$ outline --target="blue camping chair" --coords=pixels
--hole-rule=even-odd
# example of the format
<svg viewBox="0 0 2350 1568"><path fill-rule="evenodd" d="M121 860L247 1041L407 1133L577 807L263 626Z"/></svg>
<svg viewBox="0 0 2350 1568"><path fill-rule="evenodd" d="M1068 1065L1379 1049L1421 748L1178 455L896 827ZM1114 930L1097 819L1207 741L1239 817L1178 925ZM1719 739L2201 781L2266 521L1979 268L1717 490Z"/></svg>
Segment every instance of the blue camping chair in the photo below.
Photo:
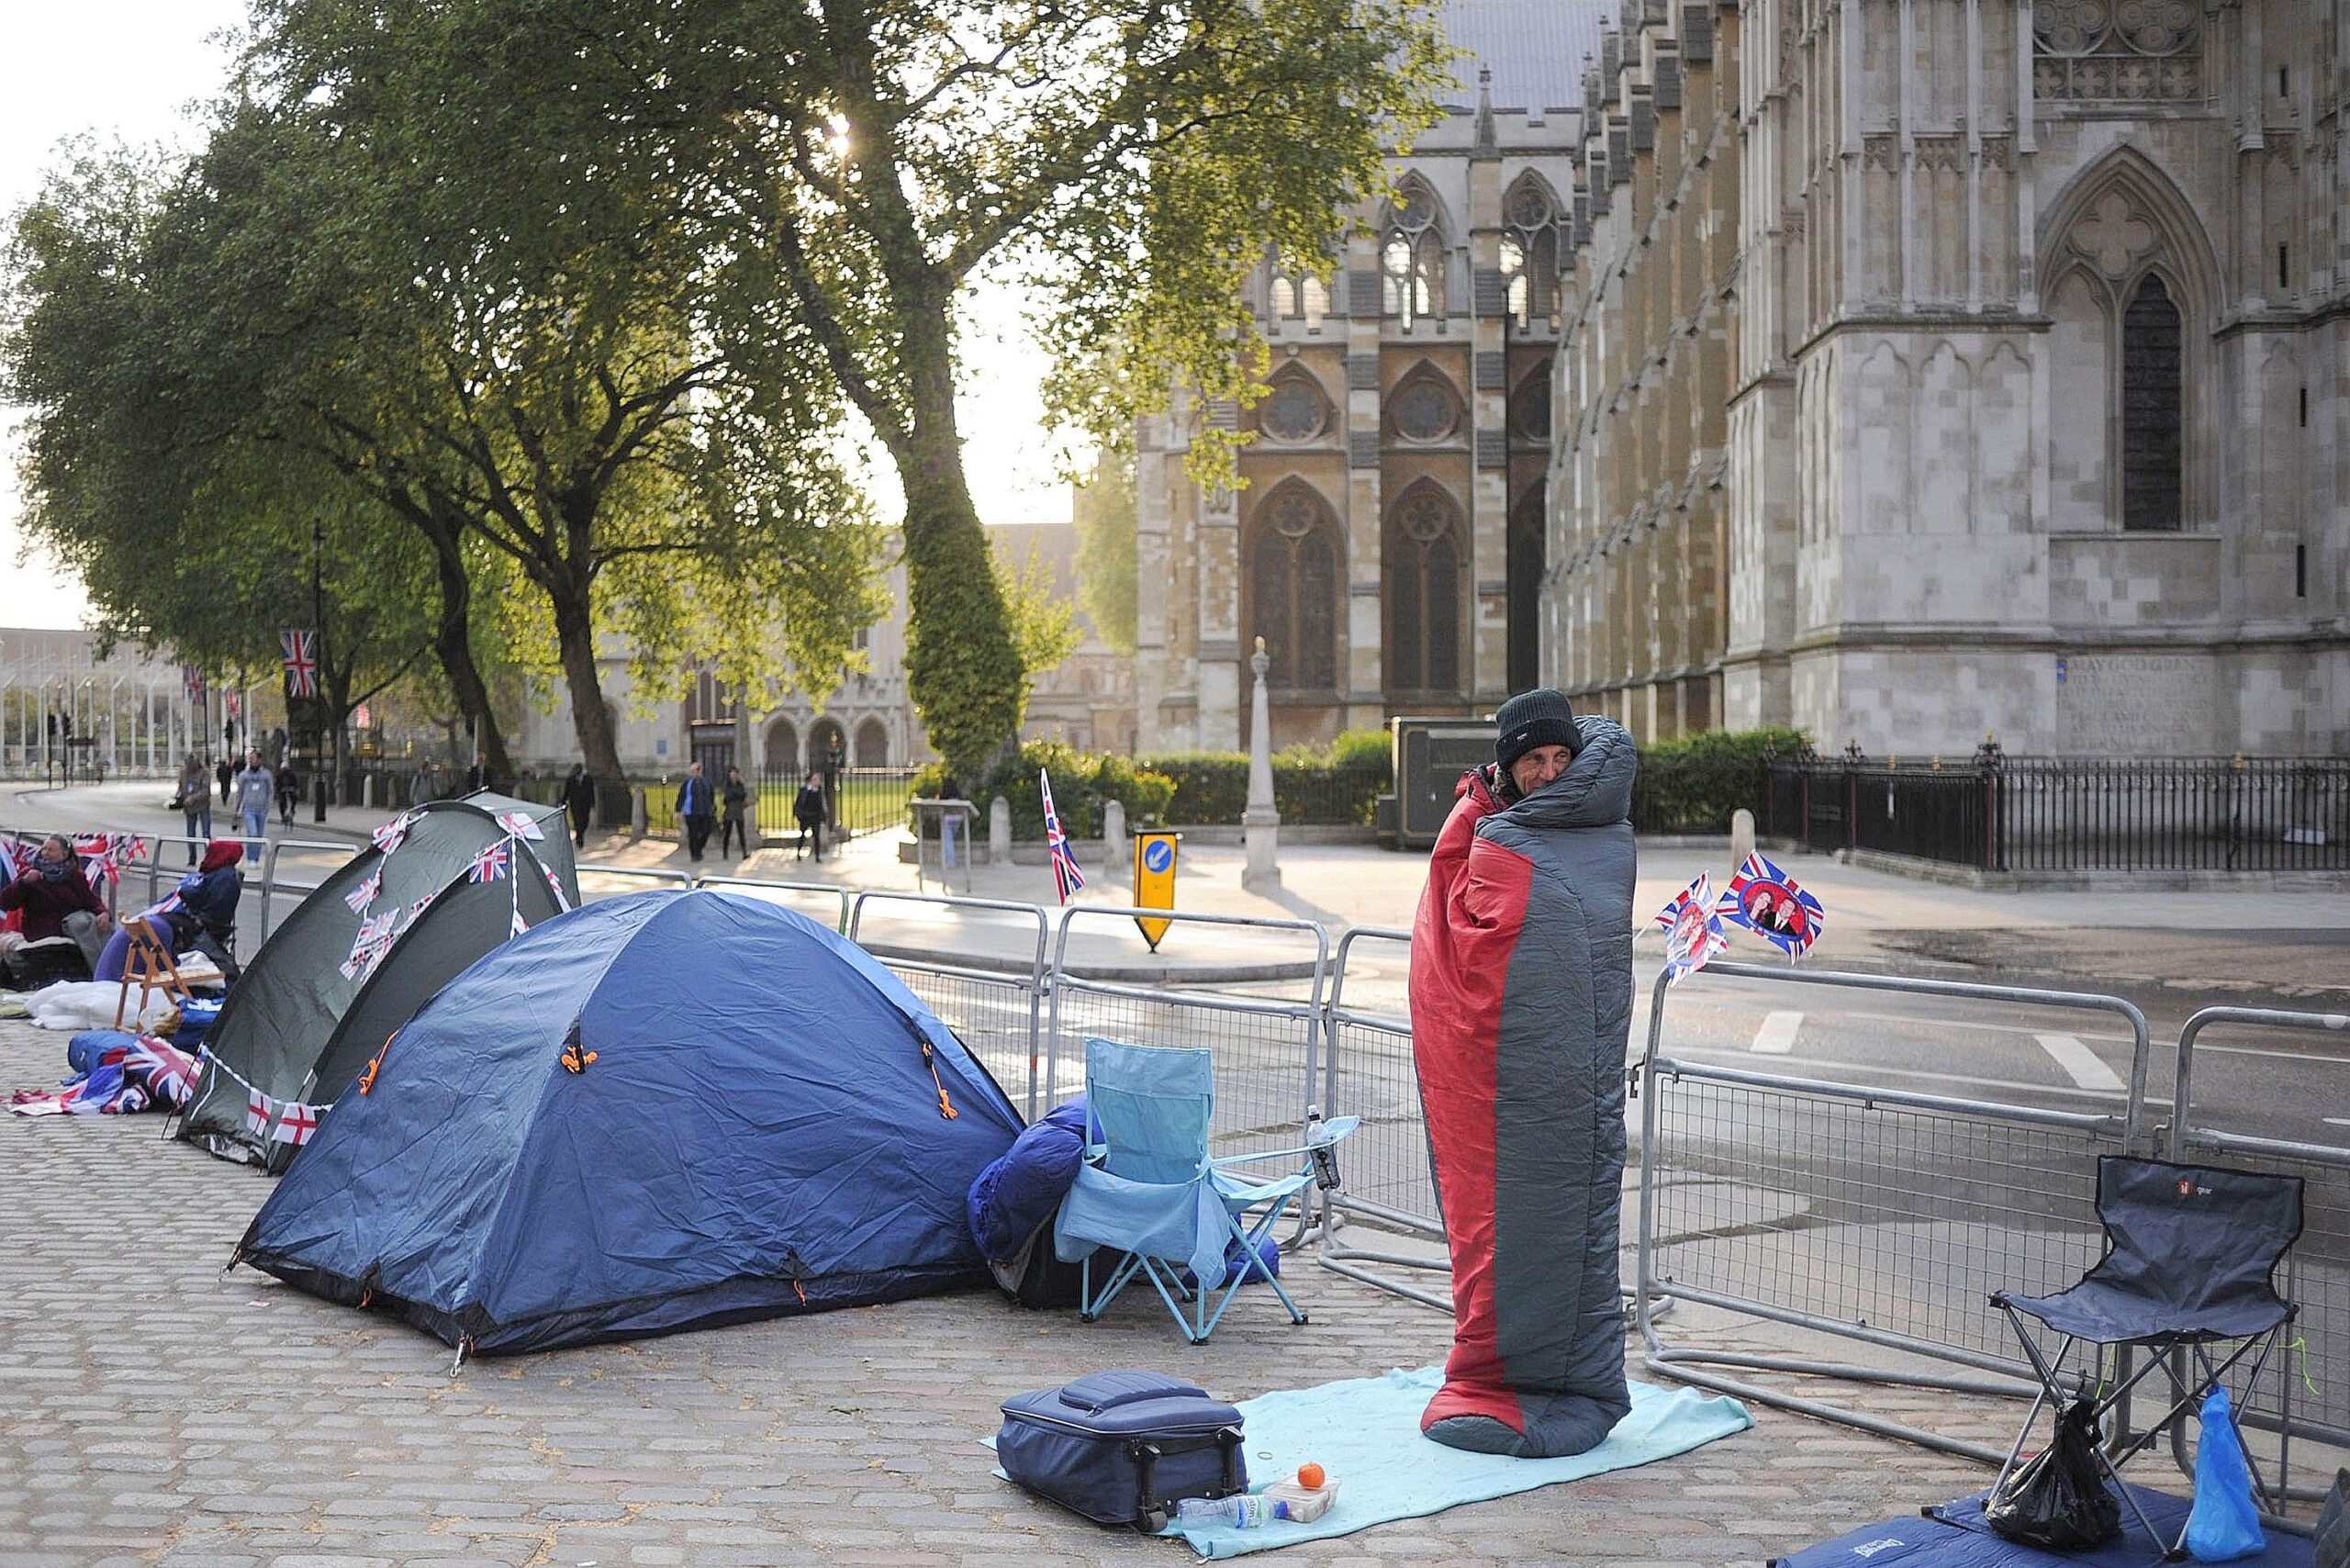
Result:
<svg viewBox="0 0 2350 1568"><path fill-rule="evenodd" d="M2120 1469L2191 1412L2249 1354L2255 1355L2242 1394L2231 1401L2231 1417L2248 1402L2297 1307L2275 1289L2275 1271L2303 1228L2302 1179L2108 1155L2099 1159L2097 1209L2107 1239L2104 1256L2076 1283L2049 1296L2027 1297L1998 1291L1989 1299L2006 1313L2042 1386L1992 1493L2007 1485L2043 1406L2062 1409L2071 1390L2095 1394L2099 1421L2158 1368L2165 1372L2174 1399L2166 1412L2111 1454L2099 1448L2097 1461L2143 1529L2167 1556L2178 1556L2184 1542L2164 1540L2121 1477ZM2092 1367L2066 1368L2076 1348L2142 1347L2148 1357L2133 1372L2107 1381ZM2267 1486L2247 1450L2245 1457L2263 1511L2277 1514L2283 1499ZM2030 1317L2062 1340L2052 1357L2026 1326ZM2235 1348L2215 1359L2212 1347L2228 1344Z"/></svg>
<svg viewBox="0 0 2350 1568"><path fill-rule="evenodd" d="M1206 1341L1238 1290L1252 1275L1270 1284L1297 1325L1308 1320L1257 1251L1310 1182L1333 1189L1337 1183L1334 1147L1360 1126L1358 1116L1315 1124L1304 1146L1215 1159L1208 1154L1214 1092L1213 1055L1205 1048L1140 1047L1090 1037L1086 1043L1087 1140L1083 1164L1056 1218L1056 1249L1064 1260L1084 1260L1080 1316L1092 1322L1137 1274L1147 1277L1191 1343ZM1234 1167L1292 1159L1298 1163L1287 1172L1261 1180L1234 1172ZM1120 1253L1097 1294L1092 1281L1094 1249L1112 1248Z"/></svg>

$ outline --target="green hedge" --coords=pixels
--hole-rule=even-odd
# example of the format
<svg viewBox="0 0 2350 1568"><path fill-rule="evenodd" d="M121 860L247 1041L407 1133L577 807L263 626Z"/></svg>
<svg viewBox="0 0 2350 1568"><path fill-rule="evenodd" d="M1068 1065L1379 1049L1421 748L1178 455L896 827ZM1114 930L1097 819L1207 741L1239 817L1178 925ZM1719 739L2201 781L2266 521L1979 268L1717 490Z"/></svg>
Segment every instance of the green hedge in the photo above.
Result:
<svg viewBox="0 0 2350 1568"><path fill-rule="evenodd" d="M1803 733L1782 726L1739 732L1714 731L1641 747L1631 816L1637 832L1650 834L1720 834L1729 832L1731 814L1742 806L1762 820L1767 803L1767 760L1772 755L1791 758L1804 747Z"/></svg>
<svg viewBox="0 0 2350 1568"><path fill-rule="evenodd" d="M979 789L964 789L985 812L991 799L1002 794L1011 805L1013 835L1016 840L1040 840L1045 836L1038 772L1049 770L1056 804L1064 830L1073 838L1094 838L1102 835L1103 804L1112 798L1123 802L1130 825L1162 822L1175 790L1174 780L1124 756L1080 753L1062 742L1035 741L1024 743L1013 759L991 772ZM946 773L943 764L930 764L915 774L914 795L934 796Z"/></svg>
<svg viewBox="0 0 2350 1568"><path fill-rule="evenodd" d="M1242 752L1199 752L1139 758L1079 752L1062 742L1028 742L1012 763L965 792L982 806L999 793L1011 802L1015 840L1041 840L1043 830L1038 769L1049 768L1063 825L1073 838L1100 836L1102 803L1113 797L1125 802L1129 826L1237 824L1247 803L1248 761ZM1732 812L1743 806L1762 817L1766 802L1768 757L1797 756L1805 742L1799 730L1771 728L1735 733L1713 732L1642 747L1631 815L1637 831L1653 834L1726 834ZM1275 801L1285 825L1370 825L1377 796L1393 790L1389 736L1382 731L1355 731L1326 743L1294 745L1273 754ZM943 765L931 764L915 775L914 794L932 796L944 778Z"/></svg>

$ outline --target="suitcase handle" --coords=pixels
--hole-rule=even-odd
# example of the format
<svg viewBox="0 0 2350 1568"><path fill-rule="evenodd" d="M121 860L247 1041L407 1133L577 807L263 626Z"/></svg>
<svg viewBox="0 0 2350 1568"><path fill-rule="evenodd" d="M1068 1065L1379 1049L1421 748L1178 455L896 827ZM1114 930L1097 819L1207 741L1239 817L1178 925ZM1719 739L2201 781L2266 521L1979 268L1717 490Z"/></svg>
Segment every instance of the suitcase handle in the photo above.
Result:
<svg viewBox="0 0 2350 1568"><path fill-rule="evenodd" d="M1095 1414L1137 1401L1174 1396L1206 1397L1204 1391L1192 1384L1141 1371L1113 1371L1077 1380L1058 1391L1058 1402L1069 1407Z"/></svg>

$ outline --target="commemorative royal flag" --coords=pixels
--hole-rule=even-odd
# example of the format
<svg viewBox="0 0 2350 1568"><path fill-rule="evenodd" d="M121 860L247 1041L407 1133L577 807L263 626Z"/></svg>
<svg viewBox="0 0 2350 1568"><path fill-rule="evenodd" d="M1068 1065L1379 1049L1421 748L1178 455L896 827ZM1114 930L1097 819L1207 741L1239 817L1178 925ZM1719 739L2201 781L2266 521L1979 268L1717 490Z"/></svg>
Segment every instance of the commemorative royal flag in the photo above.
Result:
<svg viewBox="0 0 2350 1568"><path fill-rule="evenodd" d="M419 813L414 811L404 812L375 830L372 835L372 842L380 852L387 856L397 849Z"/></svg>
<svg viewBox="0 0 2350 1568"><path fill-rule="evenodd" d="M1728 939L1715 913L1709 874L1702 872L1660 911L1655 923L1667 934L1665 973L1670 985L1696 971L1728 949Z"/></svg>
<svg viewBox="0 0 2350 1568"><path fill-rule="evenodd" d="M364 914L380 893L382 886L382 870L380 865L345 894L345 902L354 913Z"/></svg>
<svg viewBox="0 0 2350 1568"><path fill-rule="evenodd" d="M281 1114L272 1138L273 1142L289 1144L298 1148L307 1144L315 1134L320 1123L320 1114L327 1107L297 1103L286 1103L281 1106Z"/></svg>
<svg viewBox="0 0 2350 1568"><path fill-rule="evenodd" d="M257 1089L249 1088L249 1095L246 1125L249 1131L256 1137L265 1137L282 1103Z"/></svg>
<svg viewBox="0 0 2350 1568"><path fill-rule="evenodd" d="M1747 929L1797 959L1811 948L1824 924L1824 911L1817 899L1770 860L1757 854L1750 854L1721 896L1716 912L1723 921Z"/></svg>

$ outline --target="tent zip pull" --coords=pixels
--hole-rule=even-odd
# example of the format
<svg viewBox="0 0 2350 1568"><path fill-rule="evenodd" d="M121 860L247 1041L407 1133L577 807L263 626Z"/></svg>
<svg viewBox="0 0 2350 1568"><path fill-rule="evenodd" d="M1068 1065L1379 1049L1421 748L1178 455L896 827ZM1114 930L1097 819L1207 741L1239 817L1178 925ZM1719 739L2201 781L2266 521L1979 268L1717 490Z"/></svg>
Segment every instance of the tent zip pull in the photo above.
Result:
<svg viewBox="0 0 2350 1568"><path fill-rule="evenodd" d="M924 1062L930 1072L936 1089L940 1114L943 1119L954 1120L960 1114L952 1104L948 1092L945 1088L939 1074L933 1047L926 1038L922 1040L921 1047Z"/></svg>

